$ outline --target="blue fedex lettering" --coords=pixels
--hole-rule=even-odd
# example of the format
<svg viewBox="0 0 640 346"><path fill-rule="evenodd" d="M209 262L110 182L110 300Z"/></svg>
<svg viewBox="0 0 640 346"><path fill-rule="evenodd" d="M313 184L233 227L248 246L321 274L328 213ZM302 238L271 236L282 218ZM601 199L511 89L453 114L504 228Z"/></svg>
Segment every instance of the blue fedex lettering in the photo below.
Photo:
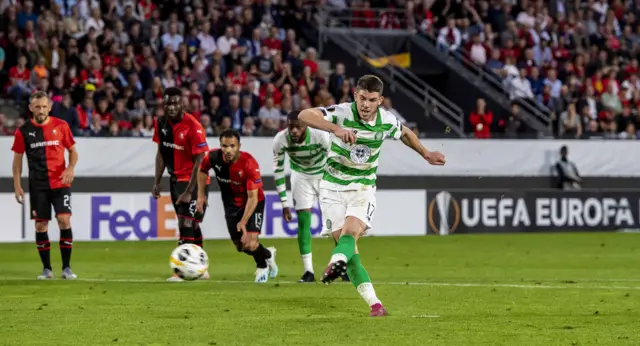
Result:
<svg viewBox="0 0 640 346"><path fill-rule="evenodd" d="M98 196L92 197L91 206L91 239L100 239L101 224L106 221L109 231L115 240L125 240L133 234L140 240L144 240L157 237L157 204L153 197L149 197L149 210L141 210L132 215L128 212L124 210L114 210L110 212L111 200L111 196ZM148 220L149 225L148 229L143 230L141 226L144 219ZM102 207L107 207L105 212Z"/></svg>
<svg viewBox="0 0 640 346"><path fill-rule="evenodd" d="M274 229L277 222L281 222L282 228L287 236L297 236L297 216L294 210L292 214L293 218L291 222L287 223L282 216L282 212L281 203L278 194L265 194L265 228L266 235L273 235L275 231ZM312 216L312 220L311 231L312 235L318 234L322 231L321 213L319 208L316 203L311 210ZM314 219L318 221L314 223Z"/></svg>

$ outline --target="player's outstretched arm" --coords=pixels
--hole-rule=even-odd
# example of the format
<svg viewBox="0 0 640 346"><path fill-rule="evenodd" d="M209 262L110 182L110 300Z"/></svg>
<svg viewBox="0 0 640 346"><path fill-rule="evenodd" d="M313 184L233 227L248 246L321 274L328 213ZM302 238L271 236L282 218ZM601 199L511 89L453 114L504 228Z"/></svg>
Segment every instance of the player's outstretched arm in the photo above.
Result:
<svg viewBox="0 0 640 346"><path fill-rule="evenodd" d="M344 129L330 121L327 120L321 110L314 108L309 108L301 111L297 118L302 122L313 128L321 130L332 133L346 143L355 143L356 139L355 133L352 131Z"/></svg>
<svg viewBox="0 0 640 346"><path fill-rule="evenodd" d="M409 147L415 151L432 165L445 165L446 160L443 154L437 151L430 151L425 147L422 144L416 135L409 129L405 126L402 126L401 135L401 140L405 145Z"/></svg>

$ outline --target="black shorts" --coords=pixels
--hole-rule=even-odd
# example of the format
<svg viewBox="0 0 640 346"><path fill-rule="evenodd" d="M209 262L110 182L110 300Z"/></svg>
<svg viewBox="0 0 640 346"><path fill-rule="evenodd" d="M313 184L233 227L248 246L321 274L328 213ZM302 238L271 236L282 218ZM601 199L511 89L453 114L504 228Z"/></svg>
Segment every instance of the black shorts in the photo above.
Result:
<svg viewBox="0 0 640 346"><path fill-rule="evenodd" d="M71 203L71 191L69 187L64 188L41 190L30 190L29 195L30 209L31 219L38 221L47 221L51 220L51 205L55 211L56 216L68 214L69 216L72 212Z"/></svg>
<svg viewBox="0 0 640 346"><path fill-rule="evenodd" d="M260 234L264 218L264 213L265 203L263 199L263 201L259 201L254 212L249 219L246 226L247 232L256 233ZM233 212L227 212L225 216L226 221L227 225L228 231L232 240L240 240L243 234L237 230L237 225L241 220L244 214L244 209L240 209Z"/></svg>
<svg viewBox="0 0 640 346"><path fill-rule="evenodd" d="M191 200L188 204L186 203L182 203L178 204L177 201L180 195L184 192L188 185L188 182L175 182L171 181L170 184L170 192L173 205L177 215L180 219L180 217L187 219L195 220L197 222L202 222L204 215L206 211L206 202L205 204L203 212L201 213L196 210L197 197L198 195L197 186L194 190L191 195ZM208 193L209 187L207 184L206 190Z"/></svg>

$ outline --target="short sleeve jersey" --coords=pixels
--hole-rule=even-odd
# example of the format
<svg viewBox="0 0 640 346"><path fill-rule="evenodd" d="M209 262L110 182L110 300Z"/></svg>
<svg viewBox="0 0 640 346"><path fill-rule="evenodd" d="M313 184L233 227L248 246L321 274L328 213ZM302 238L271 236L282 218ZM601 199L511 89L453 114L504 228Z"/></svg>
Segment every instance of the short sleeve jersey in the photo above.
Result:
<svg viewBox="0 0 640 346"><path fill-rule="evenodd" d="M402 126L399 120L391 113L381 108L378 109L375 120L367 122L360 118L355 102L351 102L320 108L326 120L346 129L353 130L356 134L357 139L355 144L347 144L333 134L331 136L331 146L324 175L320 187L331 190L340 191L357 190L367 186L376 186L376 172L378 167L380 151L384 140L390 138L397 140L401 138Z"/></svg>

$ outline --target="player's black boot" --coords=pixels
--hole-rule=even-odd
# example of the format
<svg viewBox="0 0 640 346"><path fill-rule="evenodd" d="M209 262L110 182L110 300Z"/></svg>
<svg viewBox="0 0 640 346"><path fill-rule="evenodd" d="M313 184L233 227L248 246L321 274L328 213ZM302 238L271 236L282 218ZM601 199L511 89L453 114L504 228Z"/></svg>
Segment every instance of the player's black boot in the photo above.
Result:
<svg viewBox="0 0 640 346"><path fill-rule="evenodd" d="M335 280L339 277L346 275L347 267L347 262L340 260L333 263L330 263L324 272L321 281L325 284L329 284Z"/></svg>
<svg viewBox="0 0 640 346"><path fill-rule="evenodd" d="M346 273L345 274L341 276L342 281L345 282L351 282L350 279Z"/></svg>
<svg viewBox="0 0 640 346"><path fill-rule="evenodd" d="M315 282L315 278L314 273L307 271L305 271L305 272L299 281L301 283L308 283Z"/></svg>

